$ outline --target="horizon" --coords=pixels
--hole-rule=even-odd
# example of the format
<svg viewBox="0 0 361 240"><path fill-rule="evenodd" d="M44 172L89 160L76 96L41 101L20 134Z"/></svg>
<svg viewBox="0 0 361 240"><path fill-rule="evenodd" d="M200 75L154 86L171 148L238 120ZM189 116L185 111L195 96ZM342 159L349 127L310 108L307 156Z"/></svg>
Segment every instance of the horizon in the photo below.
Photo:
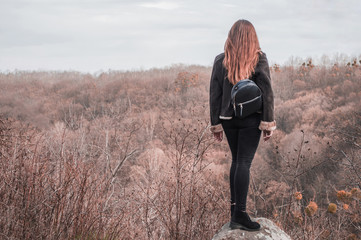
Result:
<svg viewBox="0 0 361 240"><path fill-rule="evenodd" d="M161 66L157 66L146 68L142 67L127 69L101 69L93 71L84 71L76 69L10 69L12 70L6 69L7 70L0 69L0 74L19 73L19 72L30 73L32 72L37 73L48 73L52 72L57 73L73 73L88 74L96 76L103 73L112 72L126 73L127 72L144 72L156 70L165 70L175 68L201 67L207 68L212 67L212 63L207 65L197 64L173 63L168 65ZM311 59L313 64L317 67L318 66L322 66L331 67L335 64L340 64L340 66L345 66L349 63L356 59L358 65L361 65L361 54L355 55L348 55L344 53L336 53L331 57L324 54L322 56L308 57L302 58L298 56L291 56L283 63L278 63L268 59L270 68L276 64L280 67L287 66L292 66L296 67L302 65L302 63L307 63L308 60Z"/></svg>

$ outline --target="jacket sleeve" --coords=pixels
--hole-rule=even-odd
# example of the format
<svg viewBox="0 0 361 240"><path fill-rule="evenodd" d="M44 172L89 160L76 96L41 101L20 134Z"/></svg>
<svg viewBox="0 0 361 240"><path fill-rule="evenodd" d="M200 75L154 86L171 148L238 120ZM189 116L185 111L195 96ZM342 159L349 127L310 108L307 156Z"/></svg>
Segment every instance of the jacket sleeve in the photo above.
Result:
<svg viewBox="0 0 361 240"><path fill-rule="evenodd" d="M272 88L271 81L269 66L267 58L263 52L259 59L259 64L256 68L255 73L255 78L257 79L257 83L260 88L262 92L263 105L262 112L261 122L259 126L259 130L276 130L276 122L274 118L274 96Z"/></svg>
<svg viewBox="0 0 361 240"><path fill-rule="evenodd" d="M210 96L209 100L210 110L210 118L211 124L210 131L213 132L219 132L223 131L220 118L219 118L221 110L222 100L222 92L223 90L221 81L220 76L220 66L218 66L217 57L214 62L210 81Z"/></svg>

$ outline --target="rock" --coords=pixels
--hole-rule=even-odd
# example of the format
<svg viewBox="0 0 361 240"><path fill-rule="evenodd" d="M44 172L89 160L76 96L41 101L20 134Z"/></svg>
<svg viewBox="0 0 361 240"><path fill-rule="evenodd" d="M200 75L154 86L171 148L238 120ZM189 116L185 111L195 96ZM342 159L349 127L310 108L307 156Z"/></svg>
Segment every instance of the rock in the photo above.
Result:
<svg viewBox="0 0 361 240"><path fill-rule="evenodd" d="M240 229L234 230L229 229L229 222L224 225L221 229L211 240L291 240L291 237L289 236L275 224L270 220L266 218L253 218L252 220L258 222L261 226L261 230L250 232L252 231L238 230Z"/></svg>

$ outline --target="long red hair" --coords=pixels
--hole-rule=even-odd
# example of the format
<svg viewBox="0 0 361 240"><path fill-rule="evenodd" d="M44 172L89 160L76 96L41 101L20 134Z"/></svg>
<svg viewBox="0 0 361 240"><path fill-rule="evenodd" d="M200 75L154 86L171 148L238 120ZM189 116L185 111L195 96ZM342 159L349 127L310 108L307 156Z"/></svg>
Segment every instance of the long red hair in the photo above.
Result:
<svg viewBox="0 0 361 240"><path fill-rule="evenodd" d="M261 51L257 35L254 27L249 21L245 20L239 20L235 22L229 32L228 37L225 43L224 49L225 53L225 57L223 63L228 71L228 78L230 82L234 85L239 81L246 78L250 77L254 71L259 59L259 54Z"/></svg>

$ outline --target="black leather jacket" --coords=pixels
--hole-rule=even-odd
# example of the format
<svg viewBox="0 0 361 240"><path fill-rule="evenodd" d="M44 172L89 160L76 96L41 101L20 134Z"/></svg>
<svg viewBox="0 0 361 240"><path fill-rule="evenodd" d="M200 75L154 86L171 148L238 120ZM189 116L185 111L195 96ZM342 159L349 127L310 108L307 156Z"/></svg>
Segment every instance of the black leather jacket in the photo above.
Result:
<svg viewBox="0 0 361 240"><path fill-rule="evenodd" d="M213 67L210 83L210 112L211 126L210 130L213 132L217 132L222 131L221 120L232 119L234 112L231 102L231 90L233 86L229 81L227 75L227 69L223 66L224 53L223 53L216 56ZM255 68L255 71L250 78L252 80L258 85L262 92L262 97L263 103L261 121L259 128L261 130L276 130L276 123L274 119L274 98L271 83L270 73L268 61L265 53L261 52L259 58L259 60Z"/></svg>

